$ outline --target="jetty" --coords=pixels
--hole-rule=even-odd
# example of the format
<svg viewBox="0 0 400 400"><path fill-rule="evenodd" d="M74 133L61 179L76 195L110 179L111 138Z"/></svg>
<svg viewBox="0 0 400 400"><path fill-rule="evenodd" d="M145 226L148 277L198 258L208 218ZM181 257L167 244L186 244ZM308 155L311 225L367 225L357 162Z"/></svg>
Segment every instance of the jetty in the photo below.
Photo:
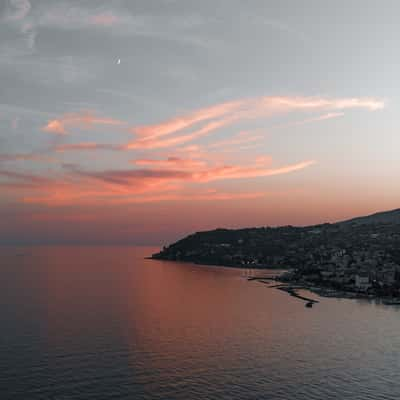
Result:
<svg viewBox="0 0 400 400"><path fill-rule="evenodd" d="M299 294L297 290L303 289L307 289L302 286L296 286L290 285L283 283L279 283L274 285L270 285L269 288L275 288L279 290L283 291L287 293L291 296L297 298L306 302L305 307L311 308L314 304L319 303L319 301L311 298L309 298ZM262 283L269 284L273 281L278 281L277 277L271 277L253 276L246 279L249 281L257 281Z"/></svg>
<svg viewBox="0 0 400 400"><path fill-rule="evenodd" d="M304 301L308 303L306 304L311 304L311 306L316 303L319 303L319 301L300 295L297 291L297 289L301 289L301 287L299 288L294 288L296 287L282 285L282 286L276 288L279 290L287 292L289 295L295 297Z"/></svg>

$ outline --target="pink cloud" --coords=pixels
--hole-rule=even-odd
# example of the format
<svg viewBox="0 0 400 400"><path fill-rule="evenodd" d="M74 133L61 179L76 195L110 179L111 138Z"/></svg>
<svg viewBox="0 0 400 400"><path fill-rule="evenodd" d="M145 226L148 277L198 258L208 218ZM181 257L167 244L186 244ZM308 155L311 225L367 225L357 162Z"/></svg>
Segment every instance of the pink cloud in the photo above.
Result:
<svg viewBox="0 0 400 400"><path fill-rule="evenodd" d="M24 201L53 205L70 204L113 204L130 202L174 200L188 198L205 199L210 193L189 192L195 187L204 188L210 182L238 179L258 178L288 174L308 168L315 164L315 160L306 160L277 166L270 157L258 157L245 164L241 157L231 157L232 163L228 158L223 159L222 150L231 147L240 152L246 146L257 144L264 136L257 131L244 132L200 146L191 142L210 135L224 128L253 119L267 119L273 116L292 112L310 114L318 112L322 115L304 119L302 123L314 122L339 117L348 109L359 108L371 111L379 110L384 107L384 103L378 100L357 98L337 99L306 97L259 97L224 103L190 112L158 123L145 126L131 127L125 122L116 119L100 117L92 112L65 114L58 118L49 121L43 130L60 135L70 133L73 128L94 130L103 125L125 130L136 135L134 139L121 145L115 144L102 144L90 141L71 144L61 144L53 148L56 152L110 150L140 150L136 160L130 162L136 167L108 170L85 170L75 166L64 167L62 171L54 174L54 178L41 179L11 171L0 171L0 185L9 189L22 192ZM219 191L217 197L226 199L240 193L228 194ZM162 150L154 155L154 149L169 149L166 153Z"/></svg>
<svg viewBox="0 0 400 400"><path fill-rule="evenodd" d="M367 98L351 98L337 99L306 97L261 97L238 100L219 104L178 116L155 125L140 126L129 128L130 132L138 136L121 147L127 150L175 147L193 141L240 121L252 119L265 119L277 114L296 112L326 111L324 115L307 119L299 123L315 122L342 116L345 109L361 108L373 111L384 108L384 102L379 100ZM82 113L66 114L59 118L51 120L43 127L43 131L63 135L67 134L69 128L76 127L88 129L95 125L124 126L125 122L114 119L97 117L93 112L80 112ZM226 144L231 145L254 141L259 139L259 134L249 138L234 138L227 140Z"/></svg>
<svg viewBox="0 0 400 400"><path fill-rule="evenodd" d="M65 128L65 123L61 120L52 120L48 121L47 125L43 127L43 131L56 134L63 135L67 134L67 132Z"/></svg>
<svg viewBox="0 0 400 400"><path fill-rule="evenodd" d="M227 118L210 122L204 126L190 133L166 138L161 138L153 136L151 137L147 137L131 142L126 145L126 149L150 149L167 147L171 147L183 144L205 136L216 130L233 123L237 119L234 115L229 118Z"/></svg>
<svg viewBox="0 0 400 400"><path fill-rule="evenodd" d="M140 136L126 145L126 149L148 149L166 147L172 147L195 140L236 122L253 119L264 119L279 114L286 114L292 112L298 112L327 111L325 115L315 118L309 118L308 123L337 117L343 115L343 110L358 108L374 111L384 108L384 102L379 100L367 98L352 98L336 99L309 97L258 97L219 104L164 121L159 124L131 128L132 132Z"/></svg>
<svg viewBox="0 0 400 400"><path fill-rule="evenodd" d="M89 23L95 25L108 27L113 25L118 22L119 18L117 16L110 14L98 14L100 15L96 15L89 18Z"/></svg>
<svg viewBox="0 0 400 400"><path fill-rule="evenodd" d="M66 128L72 127L76 127L86 129L88 129L94 125L105 125L120 126L125 124L122 121L110 118L105 118L97 117L94 113L90 112L82 112L80 113L74 113L66 114L59 118L51 120L43 127L43 131L56 134L63 135L69 133Z"/></svg>
<svg viewBox="0 0 400 400"><path fill-rule="evenodd" d="M239 100L220 104L206 108L168 120L159 124L132 128L132 132L149 139L153 139L186 129L198 123L221 117L238 109L243 105L243 101Z"/></svg>
<svg viewBox="0 0 400 400"><path fill-rule="evenodd" d="M149 201L181 199L190 199L194 197L184 189L188 183L197 184L220 180L262 177L289 173L300 170L312 165L314 161L309 161L272 168L271 164L272 160L268 157L256 159L254 163L247 165L215 166L211 167L188 160L173 158L168 159L164 162L172 165L167 168L156 160L142 160L138 162L150 168L119 170L91 171L82 170L74 166L66 167L63 174L52 178L38 176L6 170L0 170L0 187L23 192L23 202L38 203L52 205L79 204L100 204ZM255 194L219 194L213 195L215 199L244 198ZM209 198L211 193L207 191L207 195L195 196L198 200Z"/></svg>
<svg viewBox="0 0 400 400"><path fill-rule="evenodd" d="M175 168L160 168L117 170L94 172L75 170L78 175L88 178L96 179L116 185L127 186L136 185L141 182L151 183L180 181L189 182L208 182L217 180L236 179L261 177L286 174L304 169L316 163L314 160L303 161L299 163L286 165L279 167L271 168L272 159L269 157L259 157L253 164L247 165L227 165L211 167L201 167L196 170L179 169L176 162L188 163L192 160L183 160L175 161ZM145 164L148 163L148 160L142 160ZM168 164L168 159L163 162ZM160 167L160 162L155 164Z"/></svg>
<svg viewBox="0 0 400 400"><path fill-rule="evenodd" d="M208 182L217 180L250 178L272 176L286 174L304 169L316 163L313 159L309 161L305 161L276 168L267 168L261 165L251 166L227 166L217 167L209 170L197 172L198 173L193 174L193 180L200 182Z"/></svg>

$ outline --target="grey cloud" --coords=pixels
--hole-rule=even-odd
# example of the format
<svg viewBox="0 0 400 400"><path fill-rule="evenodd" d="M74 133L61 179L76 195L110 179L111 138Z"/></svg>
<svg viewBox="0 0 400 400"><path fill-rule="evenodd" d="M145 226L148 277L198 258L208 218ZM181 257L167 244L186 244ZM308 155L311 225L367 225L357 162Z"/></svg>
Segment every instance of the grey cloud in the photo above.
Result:
<svg viewBox="0 0 400 400"><path fill-rule="evenodd" d="M40 176L24 173L17 172L8 170L4 170L0 169L0 177L7 178L5 179L9 179L12 181L21 181L27 183L37 184L48 183L52 181L48 179Z"/></svg>
<svg viewBox="0 0 400 400"><path fill-rule="evenodd" d="M29 22L26 19L31 9L31 3L27 0L8 0L4 6L4 9L0 16L0 65L3 58L7 58L30 54L33 52L35 43L36 33L35 27Z"/></svg>

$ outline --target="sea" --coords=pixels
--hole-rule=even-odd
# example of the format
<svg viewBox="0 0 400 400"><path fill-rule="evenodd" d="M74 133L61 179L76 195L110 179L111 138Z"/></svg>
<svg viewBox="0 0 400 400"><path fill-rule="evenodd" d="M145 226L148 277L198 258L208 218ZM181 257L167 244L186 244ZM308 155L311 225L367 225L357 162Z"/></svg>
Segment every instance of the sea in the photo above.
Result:
<svg viewBox="0 0 400 400"><path fill-rule="evenodd" d="M308 309L303 301L260 282L247 280L248 276L267 272L196 265L145 259L158 248L120 246L39 246L35 247L0 247L0 400L157 399L274 399L319 400L323 399L398 400L400 396L400 306L385 306L376 301L323 298L311 293L306 294L320 302Z"/></svg>

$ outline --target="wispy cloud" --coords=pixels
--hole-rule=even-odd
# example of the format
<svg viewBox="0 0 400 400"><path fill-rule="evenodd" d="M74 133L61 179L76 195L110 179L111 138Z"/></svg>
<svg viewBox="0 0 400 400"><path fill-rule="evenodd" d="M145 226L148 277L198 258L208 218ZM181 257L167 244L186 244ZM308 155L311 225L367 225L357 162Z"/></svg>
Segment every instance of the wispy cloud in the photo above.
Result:
<svg viewBox="0 0 400 400"><path fill-rule="evenodd" d="M147 139L153 139L168 135L191 127L197 123L221 117L229 113L230 114L236 111L243 105L243 101L239 100L239 101L228 102L195 111L191 113L173 118L159 124L145 126L133 127L131 132Z"/></svg>
<svg viewBox="0 0 400 400"><path fill-rule="evenodd" d="M115 205L144 204L164 202L172 202L215 201L250 200L265 197L267 193L258 192L234 193L219 191L208 192L180 193L172 193L166 191L162 193L149 195L127 195L115 197L111 197L104 194L97 193L99 197L95 198L91 196L87 197L84 192L78 197L71 193L64 193L63 195L37 196L31 196L22 198L24 203L40 204L52 207L69 205L78 201L82 205L102 204ZM80 220L77 218L71 217L75 220Z"/></svg>
<svg viewBox="0 0 400 400"><path fill-rule="evenodd" d="M180 169L186 169L201 168L207 165L206 161L202 160L194 159L186 159L178 157L169 157L165 160L153 159L143 159L133 160L132 163L138 166L151 167L156 167L160 168L173 169L179 168Z"/></svg>
<svg viewBox="0 0 400 400"><path fill-rule="evenodd" d="M259 134L255 134L252 132L244 131L239 133L231 138L217 141L207 146L212 149L215 148L223 148L225 149L233 146L237 147L238 146L242 147L244 145L248 145L249 143L253 143L261 140L264 136Z"/></svg>
<svg viewBox="0 0 400 400"><path fill-rule="evenodd" d="M3 6L3 15L0 14L0 35L6 35L0 39L0 65L9 58L13 60L17 57L34 53L35 41L37 33L34 25L29 19L30 14L32 7L30 1L26 0L7 0Z"/></svg>
<svg viewBox="0 0 400 400"><path fill-rule="evenodd" d="M343 112L330 112L328 113L309 118L297 121L285 123L276 126L273 128L285 128L304 125L317 122L343 117L346 114Z"/></svg>
<svg viewBox="0 0 400 400"><path fill-rule="evenodd" d="M210 193L193 196L185 185L189 183L194 184L202 184L213 181L232 179L244 179L292 173L311 166L314 162L308 161L277 167L271 167L272 160L268 157L259 159L249 165L223 165L209 166L195 160L172 158L165 160L137 160L136 165L141 168L118 170L90 171L71 165L65 166L64 173L53 178L7 170L0 170L0 187L15 190L22 192L23 201L57 205L91 203L143 202L147 201L183 199L202 199L211 198L216 199L249 198L254 197L255 193Z"/></svg>
<svg viewBox="0 0 400 400"><path fill-rule="evenodd" d="M275 168L268 168L261 166L224 166L198 172L193 175L193 180L201 182L208 182L217 180L234 179L238 179L262 177L286 174L304 169L316 163L313 159L309 161L305 161L298 163Z"/></svg>
<svg viewBox="0 0 400 400"><path fill-rule="evenodd" d="M57 119L53 119L48 121L46 125L43 127L43 131L56 134L64 135L68 133L68 128L74 127L84 129L88 129L94 125L108 125L119 126L124 125L124 122L115 119L109 118L104 118L98 117L92 112L87 111L87 112L76 113L66 114Z"/></svg>
<svg viewBox="0 0 400 400"><path fill-rule="evenodd" d="M200 128L192 132L175 136L171 136L167 138L162 136L168 135L167 133L150 135L150 136L141 138L126 145L126 149L150 149L166 147L171 147L183 144L205 136L225 126L232 124L237 118L236 116L232 115L231 117L212 121L206 124ZM179 132L182 129L178 129Z"/></svg>
<svg viewBox="0 0 400 400"><path fill-rule="evenodd" d="M44 154L36 153L15 153L13 154L0 154L0 162L13 161L18 161L23 160L21 161L31 160L35 161L52 162L54 161L54 158L50 156Z"/></svg>
<svg viewBox="0 0 400 400"><path fill-rule="evenodd" d="M58 145L53 148L57 152L80 151L84 151L105 150L122 150L122 147L118 145L106 144L102 144L91 142L81 142L83 143L66 144Z"/></svg>
<svg viewBox="0 0 400 400"><path fill-rule="evenodd" d="M156 195L150 195L131 197L126 197L110 199L110 204L136 204L145 203L145 204L157 202L167 202L171 201L175 202L190 201L222 201L241 200L245 199L250 200L265 197L267 193L257 192L237 193L233 193L218 191L206 191L208 192L182 193L163 193Z"/></svg>
<svg viewBox="0 0 400 400"><path fill-rule="evenodd" d="M307 119L303 121L299 122L299 123L303 124L321 121L325 121L325 120L337 118L341 117L345 115L343 112L331 112L333 113L329 113L315 117Z"/></svg>
<svg viewBox="0 0 400 400"><path fill-rule="evenodd" d="M171 41L185 45L209 48L217 39L210 37L205 38L203 34L199 33L199 27L204 26L212 20L210 17L202 17L198 15L171 15L167 18L154 14L131 14L128 8L114 2L109 2L103 5L88 3L74 4L66 0L53 1L49 3L32 4L27 0L10 0L10 6L7 12L8 19L18 22L28 23L32 32L37 33L38 29L45 27L61 30L75 30L102 29L115 35L136 37L149 37L164 41Z"/></svg>
<svg viewBox="0 0 400 400"><path fill-rule="evenodd" d="M219 129L240 121L254 119L266 119L279 114L287 114L291 112L305 112L326 111L327 113L320 117L307 119L307 122L314 122L341 116L345 110L359 108L374 111L384 108L384 101L368 98L342 98L337 99L309 97L259 97L239 100L216 105L176 117L154 125L135 127L130 130L139 137L126 145L127 149L144 149L164 147L172 147L186 143L207 135Z"/></svg>
<svg viewBox="0 0 400 400"><path fill-rule="evenodd" d="M269 156L257 157L250 162L245 163L238 158L232 157L235 162L224 160L220 153L226 148L236 149L239 156L244 146L253 145L263 139L264 134L259 130L242 131L234 135L199 145L192 142L234 125L255 119L266 120L277 115L292 113L306 115L317 112L322 114L305 119L300 123L312 123L342 116L346 110L358 108L370 111L380 110L385 104L378 99L360 98L270 97L259 97L226 102L186 113L155 124L133 126L126 121L101 116L89 111L65 114L48 120L42 130L59 135L65 135L76 131L95 131L101 126L124 131L135 136L134 140L120 144L104 144L93 141L54 145L50 148L56 152L90 151L109 150L135 153L136 159L131 161L130 167L101 170L83 168L78 165L65 165L61 172L45 178L8 170L0 172L0 187L21 191L24 201L58 205L62 204L121 203L186 199L206 199L207 195L191 192L192 188L207 189L208 183L230 180L262 178L295 173L313 166L317 162L311 158L291 163L278 163ZM27 154L3 155L3 160L32 159L37 155ZM227 194L223 191L213 194L215 199L239 198L240 193ZM162 149L162 153L157 153L156 149Z"/></svg>
<svg viewBox="0 0 400 400"><path fill-rule="evenodd" d="M6 19L13 20L23 20L29 13L31 9L31 4L29 0L9 0L8 2L9 6L6 10Z"/></svg>
<svg viewBox="0 0 400 400"><path fill-rule="evenodd" d="M29 183L33 185L40 185L48 183L52 181L46 177L20 172L10 170L0 169L0 177L4 178L8 180L13 181Z"/></svg>

